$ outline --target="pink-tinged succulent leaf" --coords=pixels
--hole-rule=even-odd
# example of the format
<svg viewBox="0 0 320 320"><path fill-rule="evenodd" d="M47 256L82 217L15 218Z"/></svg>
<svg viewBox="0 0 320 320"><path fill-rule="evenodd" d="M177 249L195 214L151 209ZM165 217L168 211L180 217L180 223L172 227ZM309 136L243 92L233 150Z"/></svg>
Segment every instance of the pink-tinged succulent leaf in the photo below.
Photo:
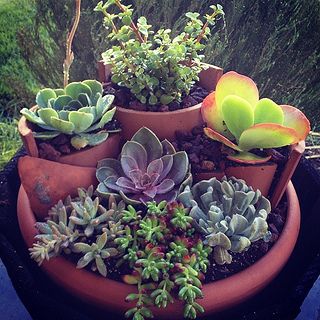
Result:
<svg viewBox="0 0 320 320"><path fill-rule="evenodd" d="M175 184L173 180L169 179L166 179L162 181L157 187L158 190L157 191L158 194L163 194L168 192L174 188Z"/></svg>
<svg viewBox="0 0 320 320"><path fill-rule="evenodd" d="M160 175L162 173L163 169L163 163L161 159L158 159L154 160L148 165L147 170L148 175L151 175L155 173Z"/></svg>
<svg viewBox="0 0 320 320"><path fill-rule="evenodd" d="M259 100L255 108L254 113L254 122L255 124L264 123L274 123L282 125L284 120L284 114L281 107L275 103L275 102L270 99L266 98L262 98L264 99Z"/></svg>
<svg viewBox="0 0 320 320"><path fill-rule="evenodd" d="M216 103L215 96L215 92L212 92L203 100L201 108L201 112L203 120L209 127L223 135L228 138L231 139L233 138L232 134L229 131L226 125L225 125L222 113L221 107L219 107Z"/></svg>
<svg viewBox="0 0 320 320"><path fill-rule="evenodd" d="M240 137L239 142L239 146L243 151L247 151L256 148L275 148L290 145L298 142L299 138L294 129L282 126L278 124L257 124L248 129L244 131Z"/></svg>
<svg viewBox="0 0 320 320"><path fill-rule="evenodd" d="M134 159L135 159L140 170L145 171L147 166L147 153L143 146L139 143L134 141L129 141L124 144L124 145L122 149L122 154L126 156L128 156Z"/></svg>
<svg viewBox="0 0 320 320"><path fill-rule="evenodd" d="M244 99L251 105L253 110L259 99L259 94L258 89L254 81L250 78L233 71L231 71L224 74L220 79L217 84L216 89L216 94L215 96L217 105L220 106L222 105L224 99L229 95L235 95L240 97Z"/></svg>
<svg viewBox="0 0 320 320"><path fill-rule="evenodd" d="M242 133L242 132L250 127L254 124L254 114L253 109L249 102L242 98L238 96L233 95L229 95L223 100L221 108L224 120L230 132L235 136L238 141Z"/></svg>
<svg viewBox="0 0 320 320"><path fill-rule="evenodd" d="M271 156L263 157L261 157L249 152L239 152L238 154L232 155L227 156L228 159L238 163L249 164L261 164L266 162L270 160L271 158Z"/></svg>
<svg viewBox="0 0 320 320"><path fill-rule="evenodd" d="M145 190L143 190L143 194L144 194L151 198L152 199L156 196L157 192L157 187L151 187Z"/></svg>
<svg viewBox="0 0 320 320"><path fill-rule="evenodd" d="M284 121L283 125L287 127L293 128L296 132L298 136L300 141L305 140L310 131L310 123L306 116L298 109L292 106L288 105L280 105L284 113Z"/></svg>
<svg viewBox="0 0 320 320"><path fill-rule="evenodd" d="M141 169L138 166L137 161L133 158L129 156L126 155L122 156L120 162L121 160L121 164L124 174L129 177L130 175L130 171L137 169Z"/></svg>
<svg viewBox="0 0 320 320"><path fill-rule="evenodd" d="M116 183L119 187L124 188L128 190L132 190L132 192L133 192L137 191L135 190L135 186L133 182L129 179L125 177L121 177L117 179Z"/></svg>
<svg viewBox="0 0 320 320"><path fill-rule="evenodd" d="M211 139L222 143L228 147L239 152L242 151L238 146L225 137L219 133L209 128L204 128L204 132L208 138L209 137Z"/></svg>
<svg viewBox="0 0 320 320"><path fill-rule="evenodd" d="M166 155L162 157L161 158L161 159L163 163L163 169L161 174L160 175L159 179L160 181L164 179L167 175L171 169L171 168L173 164L173 156L171 155Z"/></svg>

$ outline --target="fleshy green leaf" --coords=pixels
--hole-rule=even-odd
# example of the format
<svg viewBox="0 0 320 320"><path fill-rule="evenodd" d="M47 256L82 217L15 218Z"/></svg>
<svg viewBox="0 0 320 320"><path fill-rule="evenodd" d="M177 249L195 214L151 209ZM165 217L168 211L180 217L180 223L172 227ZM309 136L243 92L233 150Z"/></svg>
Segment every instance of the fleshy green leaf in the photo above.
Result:
<svg viewBox="0 0 320 320"><path fill-rule="evenodd" d="M54 89L54 93L55 92L57 97L64 95L65 95L65 93L64 89L58 88L59 89Z"/></svg>
<svg viewBox="0 0 320 320"><path fill-rule="evenodd" d="M29 110L30 109L24 108L19 112L27 119L27 120L31 122L36 124L40 124L44 125L45 124L41 119L41 118L37 116L34 112Z"/></svg>
<svg viewBox="0 0 320 320"><path fill-rule="evenodd" d="M284 121L283 125L286 127L289 127L295 130L300 140L305 140L310 131L310 123L309 121L303 113L298 109L292 106L288 105L280 105L284 113Z"/></svg>
<svg viewBox="0 0 320 320"><path fill-rule="evenodd" d="M228 95L223 101L221 107L224 120L230 132L235 136L238 141L242 132L250 127L254 124L254 115L252 107L246 100L240 97L233 95Z"/></svg>
<svg viewBox="0 0 320 320"><path fill-rule="evenodd" d="M89 106L91 105L91 101L89 96L85 93L80 93L78 97L79 102L85 107Z"/></svg>
<svg viewBox="0 0 320 320"><path fill-rule="evenodd" d="M72 134L72 133L74 129L74 124L71 122L59 119L59 118L52 117L51 119L51 123L52 127L53 127L57 130L63 133L68 134Z"/></svg>
<svg viewBox="0 0 320 320"><path fill-rule="evenodd" d="M233 71L231 71L224 74L220 79L217 84L216 89L216 101L218 106L222 105L224 99L229 95L235 95L244 99L250 104L253 109L256 105L259 99L259 93L256 85L253 80L245 76Z"/></svg>
<svg viewBox="0 0 320 320"><path fill-rule="evenodd" d="M92 146L98 145L105 141L108 137L109 133L105 131L102 131L95 134L88 134L82 133L73 137L72 136L71 143L75 149L79 150L87 146L87 145Z"/></svg>
<svg viewBox="0 0 320 320"><path fill-rule="evenodd" d="M76 111L71 111L69 114L69 121L74 124L74 129L72 130L76 133L80 133L83 132L90 127L93 121L94 117L93 115L88 113Z"/></svg>
<svg viewBox="0 0 320 320"><path fill-rule="evenodd" d="M49 105L48 104L49 99L56 98L57 96L54 90L53 90L49 88L46 88L39 91L36 96L36 101L37 105L41 108L45 108Z"/></svg>
<svg viewBox="0 0 320 320"><path fill-rule="evenodd" d="M242 150L247 151L256 148L275 148L290 145L298 142L299 138L295 130L291 128L289 128L276 124L257 124L248 129L244 131L240 137L239 142L239 146Z"/></svg>
<svg viewBox="0 0 320 320"><path fill-rule="evenodd" d="M89 86L83 83L79 82L72 82L66 86L65 91L66 95L68 95L72 97L72 99L77 100L80 93L85 93L90 97L92 93L92 92Z"/></svg>
<svg viewBox="0 0 320 320"><path fill-rule="evenodd" d="M284 114L281 107L274 102L270 99L266 98L262 98L264 99L259 100L255 108L254 113L254 122L255 124L264 123L274 123L282 125L284 120Z"/></svg>
<svg viewBox="0 0 320 320"><path fill-rule="evenodd" d="M102 95L103 91L103 88L101 83L96 80L84 80L86 81L82 81L82 83L90 87L92 93L91 95L92 97L99 93Z"/></svg>
<svg viewBox="0 0 320 320"><path fill-rule="evenodd" d="M53 104L53 108L56 110L61 110L69 104L72 100L73 99L69 96L65 95L61 95L56 99L55 100Z"/></svg>
<svg viewBox="0 0 320 320"><path fill-rule="evenodd" d="M43 140L52 139L58 136L59 134L60 136L60 132L54 131L49 131L47 132L33 132L33 134L34 138Z"/></svg>
<svg viewBox="0 0 320 320"><path fill-rule="evenodd" d="M38 110L38 114L43 121L48 125L52 125L51 122L51 118L54 117L59 118L59 116L58 114L54 109L50 108L43 108Z"/></svg>

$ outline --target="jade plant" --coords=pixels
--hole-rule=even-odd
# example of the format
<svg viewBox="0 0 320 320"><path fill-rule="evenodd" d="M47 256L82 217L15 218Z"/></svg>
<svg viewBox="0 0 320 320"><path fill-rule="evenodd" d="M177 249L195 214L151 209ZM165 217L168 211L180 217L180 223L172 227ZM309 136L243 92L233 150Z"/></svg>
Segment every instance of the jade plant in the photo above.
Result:
<svg viewBox="0 0 320 320"><path fill-rule="evenodd" d="M103 89L101 83L95 80L86 80L82 82L74 82L69 84L63 89L58 89L54 90L49 88L43 89L39 91L36 97L37 107L33 110L24 108L20 111L29 121L36 124L42 130L37 130L33 132L35 138L42 139L50 139L56 137L60 134L63 133L71 136L71 143L75 149L81 149L88 145L93 146L100 144L108 138L109 132L103 127L112 120L116 109L115 107L111 108L114 96L110 95L102 96Z"/></svg>
<svg viewBox="0 0 320 320"><path fill-rule="evenodd" d="M208 95L204 100L202 104L202 116L208 127L204 129L205 134L210 138L220 142L235 151L227 157L229 159L237 162L252 163L262 163L269 160L271 156L261 157L249 151L255 149L264 149L281 147L297 143L305 139L310 130L310 123L303 113L296 108L288 105L279 105L267 97L259 100L259 92L255 83L250 78L232 71L223 75L217 84L216 90Z"/></svg>
<svg viewBox="0 0 320 320"><path fill-rule="evenodd" d="M109 39L115 44L102 55L104 63L110 65L112 69L111 81L130 90L133 95L143 104L156 105L160 104L166 105L173 101L180 101L184 94L188 95L192 86L199 80L199 73L205 67L201 62L203 58L201 52L205 47L204 41L211 35L211 27L215 25L217 20L224 15L221 5L210 5L211 12L202 18L199 13L193 12L186 13L187 22L182 33L173 36L171 29L160 29L154 32L144 16L140 16L135 23L133 19L133 10L130 5L123 4L121 0L100 1L95 10L103 13L105 26L109 32Z"/></svg>
<svg viewBox="0 0 320 320"><path fill-rule="evenodd" d="M97 271L103 276L107 276L106 260L113 258L119 255L114 239L124 233L124 225L119 224L120 218L125 208L123 202L117 203L112 196L109 200L109 204L107 208L100 205L98 196L92 201L93 193L92 185L88 190L81 188L78 189L78 198L71 199L70 195L64 202L61 199L49 212L49 217L46 222L37 222L36 224L39 234L35 236L36 243L29 249L31 257L40 265L46 260L58 256L63 253L68 254L74 253L83 255L79 260L77 264L77 268L83 268L90 264L92 270ZM117 223L117 228L111 228Z"/></svg>
<svg viewBox="0 0 320 320"><path fill-rule="evenodd" d="M135 133L131 140L126 142L123 147L118 160L112 159L104 159L98 162L98 166L96 174L99 183L97 191L100 195L108 197L110 195L117 197L121 196L126 203L133 204L154 200L158 202L163 200L170 201L174 200L179 192L186 185L191 183L191 174L190 174L188 157L185 151L176 152L174 148L169 141L165 140L161 142L153 132L147 128L143 127Z"/></svg>
<svg viewBox="0 0 320 320"><path fill-rule="evenodd" d="M242 180L233 177L228 179L225 177L220 181L215 178L197 183L191 188L187 185L185 189L177 198L187 208L191 208L189 215L193 218L193 224L197 231L205 236L205 243L214 248L214 259L217 264L231 263L232 257L229 251L234 252L242 252L248 249L252 243L263 238L267 242L271 235L268 230L267 217L271 210L271 206L269 200L262 196L259 190L255 191Z"/></svg>

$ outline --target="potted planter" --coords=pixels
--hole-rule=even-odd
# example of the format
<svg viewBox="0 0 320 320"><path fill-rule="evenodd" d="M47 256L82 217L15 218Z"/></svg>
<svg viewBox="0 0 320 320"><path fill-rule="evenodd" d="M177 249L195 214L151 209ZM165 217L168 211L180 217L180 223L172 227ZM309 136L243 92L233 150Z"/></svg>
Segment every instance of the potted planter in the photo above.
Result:
<svg viewBox="0 0 320 320"><path fill-rule="evenodd" d="M203 286L203 290L204 298L200 301L204 308L206 316L229 308L242 302L257 293L270 283L280 271L287 261L294 247L298 235L300 223L300 216L299 203L295 191L291 182L287 186L286 194L288 203L287 215L285 225L280 237L268 253L253 265L242 271L225 279L214 282ZM125 284L120 282L103 278L89 271L76 269L74 264L62 257L58 257L49 262L45 261L42 265L42 269L59 285L69 292L85 301L106 309L121 313L125 312L130 306L124 300L127 295L133 291L132 285ZM22 184L19 192L17 209L19 225L25 242L28 247L32 246L37 231L34 226L37 219L35 212L31 208L30 200ZM166 309L152 308L153 313L157 319L178 319L182 318L182 302L176 299L173 304L169 304ZM38 211L42 217L43 212Z"/></svg>
<svg viewBox="0 0 320 320"><path fill-rule="evenodd" d="M189 132L194 127L202 124L203 122L201 115L201 103L184 109L173 111L163 112L141 111L133 110L119 106L117 108L115 117L122 125L122 135L125 140L130 140L135 132L139 130L141 127L146 126L156 133L160 139L167 139L171 141L174 139L176 131ZM214 90L217 83L224 71L220 68L212 65L205 64L207 69L201 71L199 75L200 80L199 85L210 92ZM98 61L99 81L103 83L107 81L110 77L111 71L110 66L106 65L106 67L102 61Z"/></svg>

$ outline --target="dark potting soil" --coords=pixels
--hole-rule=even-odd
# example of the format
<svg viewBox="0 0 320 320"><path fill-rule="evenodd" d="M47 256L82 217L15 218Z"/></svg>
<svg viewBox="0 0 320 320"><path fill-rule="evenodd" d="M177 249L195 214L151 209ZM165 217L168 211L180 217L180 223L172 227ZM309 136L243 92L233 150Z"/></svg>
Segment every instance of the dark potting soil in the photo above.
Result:
<svg viewBox="0 0 320 320"><path fill-rule="evenodd" d="M71 140L72 136L64 134L60 134L60 135L52 139L44 140L36 139L37 146L39 151L39 157L45 159L53 161L58 161L61 156L69 154L73 152L80 151L76 149L71 145ZM120 124L115 118L113 120L106 124L103 130L114 131L112 130L117 130L120 128ZM87 147L80 150L83 150L87 149L92 147L89 146ZM100 129L95 132L102 131Z"/></svg>
<svg viewBox="0 0 320 320"><path fill-rule="evenodd" d="M111 94L115 96L115 105L134 110L139 111L147 111L160 112L173 111L186 108L193 106L202 102L203 100L209 93L207 90L196 84L191 89L189 95L182 96L181 102L175 101L172 102L167 105L160 105L162 104L152 105L144 104L139 101L135 97L128 88L122 87L110 82L104 84L104 95Z"/></svg>

